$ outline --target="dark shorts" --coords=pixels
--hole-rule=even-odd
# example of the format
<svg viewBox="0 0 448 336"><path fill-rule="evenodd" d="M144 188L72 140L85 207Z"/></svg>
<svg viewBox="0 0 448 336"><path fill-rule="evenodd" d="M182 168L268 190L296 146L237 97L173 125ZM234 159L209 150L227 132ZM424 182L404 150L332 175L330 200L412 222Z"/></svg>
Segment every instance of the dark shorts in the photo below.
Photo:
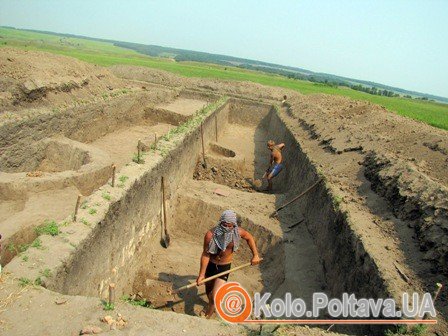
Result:
<svg viewBox="0 0 448 336"><path fill-rule="evenodd" d="M205 277L207 278L209 277L231 269L231 264L219 265L216 264L210 261L209 261L208 265L206 269ZM225 274L227 275L220 276L219 279L226 281L228 280L229 274Z"/></svg>
<svg viewBox="0 0 448 336"><path fill-rule="evenodd" d="M268 174L272 174L272 177L276 177L281 171L283 168L283 164L281 163L279 164L275 164L273 168L268 171Z"/></svg>

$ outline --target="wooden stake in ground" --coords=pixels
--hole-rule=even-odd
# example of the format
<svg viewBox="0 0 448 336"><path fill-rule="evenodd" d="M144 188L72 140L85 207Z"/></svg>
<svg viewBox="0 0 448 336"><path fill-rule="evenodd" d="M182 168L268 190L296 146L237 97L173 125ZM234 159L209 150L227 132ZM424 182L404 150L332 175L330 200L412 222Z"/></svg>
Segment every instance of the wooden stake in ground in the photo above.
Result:
<svg viewBox="0 0 448 336"><path fill-rule="evenodd" d="M156 150L157 149L157 145L158 137L156 132L154 135L155 139L154 140L154 149Z"/></svg>
<svg viewBox="0 0 448 336"><path fill-rule="evenodd" d="M162 205L163 217L164 235L161 242L163 246L163 247L168 248L168 247L170 243L170 237L167 230L167 211L165 193L165 188L164 179L163 175L161 179L162 197Z"/></svg>
<svg viewBox="0 0 448 336"><path fill-rule="evenodd" d="M205 156L204 138L203 131L203 123L201 123L200 132L201 130L201 135L202 149L203 163L203 167L206 168L207 166Z"/></svg>
<svg viewBox="0 0 448 336"><path fill-rule="evenodd" d="M81 198L83 196L79 194L77 198L73 219L75 222L77 219L78 209L79 209Z"/></svg>
<svg viewBox="0 0 448 336"><path fill-rule="evenodd" d="M141 141L139 138L137 146L137 163L140 163L141 161Z"/></svg>
<svg viewBox="0 0 448 336"><path fill-rule="evenodd" d="M272 218L277 216L278 215L278 211L282 210L284 208L297 200L303 196L310 191L319 184L322 180L320 177L315 183L302 193L299 195L295 197L290 201L281 206L269 216Z"/></svg>
<svg viewBox="0 0 448 336"><path fill-rule="evenodd" d="M205 284L207 282L215 279L227 274L229 274L238 270L242 269L246 267L251 266L251 262L249 262L226 271L217 274L204 279L204 280L199 283L199 285ZM191 283L193 284L186 285L179 288L173 291L173 293L178 293L183 290L198 286L198 284L196 283ZM259 260L261 261L264 259L262 258Z"/></svg>
<svg viewBox="0 0 448 336"><path fill-rule="evenodd" d="M214 117L215 121L215 139L217 143L218 141L218 132L217 117L215 113L215 119Z"/></svg>
<svg viewBox="0 0 448 336"><path fill-rule="evenodd" d="M115 301L115 285L116 284L112 283L110 284L109 285L109 305L113 305Z"/></svg>
<svg viewBox="0 0 448 336"><path fill-rule="evenodd" d="M116 166L114 165L112 165L112 180L111 185L113 188L115 184L115 180Z"/></svg>

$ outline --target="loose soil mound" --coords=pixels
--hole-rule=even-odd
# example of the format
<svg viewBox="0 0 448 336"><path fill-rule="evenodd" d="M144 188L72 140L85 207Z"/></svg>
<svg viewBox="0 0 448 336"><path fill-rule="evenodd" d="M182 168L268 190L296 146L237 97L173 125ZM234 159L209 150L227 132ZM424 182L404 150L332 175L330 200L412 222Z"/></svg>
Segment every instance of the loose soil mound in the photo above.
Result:
<svg viewBox="0 0 448 336"><path fill-rule="evenodd" d="M73 105L74 101L90 100L96 96L101 96L114 90L125 86L124 81L117 78L112 74L107 69L79 61L69 57L40 52L30 52L9 48L0 48L0 108L1 112L10 111L16 111L24 107L50 106L55 108L67 105Z"/></svg>

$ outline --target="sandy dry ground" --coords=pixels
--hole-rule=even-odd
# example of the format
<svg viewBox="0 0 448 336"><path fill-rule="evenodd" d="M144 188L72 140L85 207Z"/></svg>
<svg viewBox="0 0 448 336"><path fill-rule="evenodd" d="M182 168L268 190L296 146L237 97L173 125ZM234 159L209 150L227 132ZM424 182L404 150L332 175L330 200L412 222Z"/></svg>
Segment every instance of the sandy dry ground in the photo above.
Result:
<svg viewBox="0 0 448 336"><path fill-rule="evenodd" d="M108 153L118 170L124 165L132 161L135 154L137 154L137 144L139 140L146 144L152 144L155 140L155 133L159 137L165 135L173 126L168 124L158 123L157 125L149 126L144 125L131 127L112 132L92 142L91 145L96 147Z"/></svg>
<svg viewBox="0 0 448 336"><path fill-rule="evenodd" d="M168 104L166 104L160 105L155 107L158 108L163 108L170 111L184 115L189 116L193 114L198 110L199 110L204 107L207 103L201 100L184 98L179 98Z"/></svg>

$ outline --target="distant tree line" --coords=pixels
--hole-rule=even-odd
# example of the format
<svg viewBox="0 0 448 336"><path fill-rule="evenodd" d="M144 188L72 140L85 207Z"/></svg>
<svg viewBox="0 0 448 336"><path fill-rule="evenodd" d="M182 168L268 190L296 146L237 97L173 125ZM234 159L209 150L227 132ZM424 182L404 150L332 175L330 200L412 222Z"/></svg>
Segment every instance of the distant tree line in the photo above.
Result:
<svg viewBox="0 0 448 336"><path fill-rule="evenodd" d="M352 88L354 90L365 92L373 95L377 95L389 97L397 97L401 96L399 94L392 91L386 90L382 90L375 87L367 87L359 84L357 85L351 85L350 88Z"/></svg>

